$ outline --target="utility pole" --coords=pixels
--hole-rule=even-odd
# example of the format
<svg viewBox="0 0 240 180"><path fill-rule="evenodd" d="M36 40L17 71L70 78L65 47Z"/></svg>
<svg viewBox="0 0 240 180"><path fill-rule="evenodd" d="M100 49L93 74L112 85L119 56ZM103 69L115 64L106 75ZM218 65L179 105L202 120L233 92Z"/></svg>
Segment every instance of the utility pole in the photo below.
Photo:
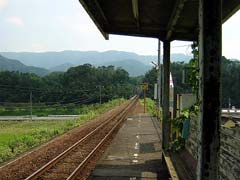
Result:
<svg viewBox="0 0 240 180"><path fill-rule="evenodd" d="M102 101L102 88L104 88L104 86L99 85L96 87L99 87L99 102L101 105Z"/></svg>
<svg viewBox="0 0 240 180"><path fill-rule="evenodd" d="M30 93L30 117L32 121L32 90Z"/></svg>
<svg viewBox="0 0 240 180"><path fill-rule="evenodd" d="M143 85L144 97L144 113L146 113L146 92L148 89L148 83L144 83Z"/></svg>
<svg viewBox="0 0 240 180"><path fill-rule="evenodd" d="M146 113L146 89L144 87L144 113Z"/></svg>
<svg viewBox="0 0 240 180"><path fill-rule="evenodd" d="M229 96L228 102L229 106L229 111L231 108L231 100Z"/></svg>
<svg viewBox="0 0 240 180"><path fill-rule="evenodd" d="M102 97L101 93L102 93L101 85L99 86L100 96L99 94L100 100L99 98L100 101L100 105L102 102Z"/></svg>
<svg viewBox="0 0 240 180"><path fill-rule="evenodd" d="M231 100L229 96L228 101L228 111L230 115L231 104Z"/></svg>

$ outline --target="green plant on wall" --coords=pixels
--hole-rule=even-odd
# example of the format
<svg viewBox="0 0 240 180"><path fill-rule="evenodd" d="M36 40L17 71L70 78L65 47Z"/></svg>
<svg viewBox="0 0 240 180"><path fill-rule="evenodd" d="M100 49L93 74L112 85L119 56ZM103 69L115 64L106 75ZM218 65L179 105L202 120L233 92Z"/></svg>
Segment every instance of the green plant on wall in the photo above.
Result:
<svg viewBox="0 0 240 180"><path fill-rule="evenodd" d="M189 84L192 88L193 93L196 94L197 100L198 101L199 94L198 96L199 89L199 71L198 54L198 45L195 41L192 45L192 51L193 57L189 62L188 67L190 70L190 75L188 81Z"/></svg>
<svg viewBox="0 0 240 180"><path fill-rule="evenodd" d="M172 120L172 127L173 133L180 132L183 134L173 141L172 146L172 150L177 151L181 149L185 146L185 139L187 139L189 134L189 130L190 124L191 115L197 115L199 110L199 94L198 96L199 88L199 74L198 55L198 45L196 42L192 44L192 51L193 57L190 61L187 67L190 71L189 76L187 81L190 86L191 86L192 90L192 91L196 96L197 102L189 108L185 109L184 110L180 112L180 116Z"/></svg>
<svg viewBox="0 0 240 180"><path fill-rule="evenodd" d="M190 123L191 116L199 114L198 113L199 109L199 105L200 104L196 103L189 108L182 110L179 117L172 119L172 127L173 133L179 131L177 132L182 132L182 135L178 137L178 138L173 141L172 145L172 149L175 151L177 151L181 149L185 146L185 139L189 138L188 137L188 133L184 132L190 130L185 128L183 132L184 124L189 126L189 124L187 123ZM187 122L188 120L189 122Z"/></svg>

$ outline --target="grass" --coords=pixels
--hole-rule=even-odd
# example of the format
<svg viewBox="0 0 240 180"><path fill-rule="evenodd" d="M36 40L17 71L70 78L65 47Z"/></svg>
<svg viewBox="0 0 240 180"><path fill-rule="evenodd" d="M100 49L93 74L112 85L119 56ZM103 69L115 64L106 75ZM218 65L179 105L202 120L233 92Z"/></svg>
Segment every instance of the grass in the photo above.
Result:
<svg viewBox="0 0 240 180"><path fill-rule="evenodd" d="M74 115L83 114L91 108L91 110L99 109L98 108L103 105L101 105L97 103L96 104L88 105L77 105L71 104L67 106L60 105L52 106L43 105L39 106L33 105L32 114L36 116L40 116L57 115ZM25 104L21 104L23 105L15 105L1 106L0 104L0 116L29 116L30 114L30 106ZM111 101L108 103L104 103L107 105L113 103L117 103L123 101L123 99L117 99L112 101Z"/></svg>
<svg viewBox="0 0 240 180"><path fill-rule="evenodd" d="M150 98L146 98L146 109L147 113L148 113L153 116L157 116L158 112L157 108L156 110L156 105L155 101ZM144 99L141 99L140 102L143 106L144 104Z"/></svg>
<svg viewBox="0 0 240 180"><path fill-rule="evenodd" d="M0 121L0 163L1 163L15 157L16 156L29 150L30 149L48 141L53 138L71 129L84 123L90 119L104 112L110 108L116 106L120 102L125 101L122 99L117 99L107 103L90 105L81 107L81 116L77 120L55 121L57 120L41 121Z"/></svg>
<svg viewBox="0 0 240 180"><path fill-rule="evenodd" d="M56 136L63 133L68 130L74 127L77 124L74 122L69 120L67 121L16 121L0 122L0 162L3 162L23 152L24 152L33 147L47 141ZM79 124L82 121L78 121Z"/></svg>
<svg viewBox="0 0 240 180"><path fill-rule="evenodd" d="M81 113L81 109L85 106L72 105L71 106L67 106L63 107L64 106L48 107L50 106L41 107L33 106L33 107L32 111L33 115L41 116L54 115L79 115L77 114ZM26 106L21 106L17 107L11 106L8 107L0 106L0 116L23 116L30 115L30 107Z"/></svg>

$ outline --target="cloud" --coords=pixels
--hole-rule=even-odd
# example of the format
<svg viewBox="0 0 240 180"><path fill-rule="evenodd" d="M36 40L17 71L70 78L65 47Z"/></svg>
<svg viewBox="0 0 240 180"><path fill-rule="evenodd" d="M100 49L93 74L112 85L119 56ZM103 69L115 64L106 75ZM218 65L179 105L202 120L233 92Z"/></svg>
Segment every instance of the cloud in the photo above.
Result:
<svg viewBox="0 0 240 180"><path fill-rule="evenodd" d="M0 0L0 9L2 9L6 7L8 3L8 0Z"/></svg>
<svg viewBox="0 0 240 180"><path fill-rule="evenodd" d="M31 51L36 52L40 52L47 51L47 50L46 46L40 43L33 43L31 46Z"/></svg>
<svg viewBox="0 0 240 180"><path fill-rule="evenodd" d="M23 21L20 17L14 16L13 17L9 17L5 19L6 22L14 25L18 27L23 27L24 26L24 22Z"/></svg>
<svg viewBox="0 0 240 180"><path fill-rule="evenodd" d="M79 13L68 16L57 16L56 18L56 22L63 27L65 27L69 30L76 33L94 33L98 32L97 28L93 22L91 20L86 13Z"/></svg>

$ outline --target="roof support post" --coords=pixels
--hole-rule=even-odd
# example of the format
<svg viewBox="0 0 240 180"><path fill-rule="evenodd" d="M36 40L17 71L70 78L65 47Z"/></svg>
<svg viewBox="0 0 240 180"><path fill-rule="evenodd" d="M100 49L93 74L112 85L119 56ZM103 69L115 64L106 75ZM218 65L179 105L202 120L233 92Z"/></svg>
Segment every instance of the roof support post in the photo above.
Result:
<svg viewBox="0 0 240 180"><path fill-rule="evenodd" d="M219 133L220 123L221 102L220 93L220 75L221 63L222 31L221 16L222 4L222 0L199 0L199 26L200 30L199 39L199 54L200 76L200 98L199 137L198 161L197 178L199 180L213 180L218 179L218 162L219 158L220 138L220 131Z"/></svg>
<svg viewBox="0 0 240 180"><path fill-rule="evenodd" d="M161 59L161 42L159 38L158 41L158 69L157 73L158 71L157 78L158 86L157 90L158 104L158 109L160 110L162 102L162 74Z"/></svg>
<svg viewBox="0 0 240 180"><path fill-rule="evenodd" d="M167 40L163 42L163 112L162 131L162 146L163 150L167 150L169 148L170 134L170 125L169 106L169 97L170 71L170 41Z"/></svg>

